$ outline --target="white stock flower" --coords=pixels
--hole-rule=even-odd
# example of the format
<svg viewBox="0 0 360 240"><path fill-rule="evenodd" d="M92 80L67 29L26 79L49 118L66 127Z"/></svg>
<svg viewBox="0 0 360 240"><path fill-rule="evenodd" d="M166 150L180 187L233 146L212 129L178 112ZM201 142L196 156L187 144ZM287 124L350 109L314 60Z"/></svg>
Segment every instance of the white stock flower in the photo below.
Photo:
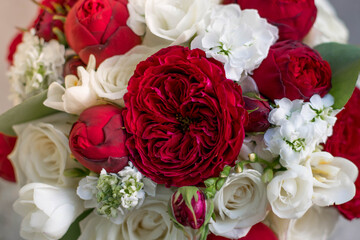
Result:
<svg viewBox="0 0 360 240"><path fill-rule="evenodd" d="M51 240L60 239L67 231L71 224L82 211L81 200L76 195L74 189L64 188L57 187L41 183L30 183L19 190L19 197L15 202L13 206L14 210L19 214L24 217L21 226L20 234L22 238L33 240Z"/></svg>
<svg viewBox="0 0 360 240"><path fill-rule="evenodd" d="M35 30L31 29L29 32L25 32L21 43L17 47L14 57L13 65L9 69L8 74L10 81L12 94L9 98L13 99L14 104L18 104L26 99L39 93L47 89L52 82L62 82L62 77L63 65L65 62L65 47L58 42L59 41L53 40L46 42L35 35Z"/></svg>
<svg viewBox="0 0 360 240"><path fill-rule="evenodd" d="M82 233L79 240L97 240L101 239L106 240L141 240L145 239L150 240L155 240L159 239L170 240L175 239L179 240L186 239L182 231L177 229L167 213L168 206L168 202L171 196L172 192L171 190L167 189L163 186L159 186L157 190L156 198L149 197L145 199L144 204L139 208L134 210L126 216L125 220L121 225L117 225L106 219L93 214L88 217L80 223Z"/></svg>
<svg viewBox="0 0 360 240"><path fill-rule="evenodd" d="M200 28L207 13L213 6L219 2L219 0L146 0L145 7L145 17L146 25L153 34L164 39L172 41L174 45L178 45L187 41L194 36L198 29Z"/></svg>
<svg viewBox="0 0 360 240"><path fill-rule="evenodd" d="M255 170L248 169L243 171L242 173L231 173L221 189L216 194L214 198L214 211L216 218L210 220L210 231L217 235L233 239L237 239L245 236L253 225L263 220L266 216L267 206L266 187L261 178L261 174Z"/></svg>
<svg viewBox="0 0 360 240"><path fill-rule="evenodd" d="M347 43L349 36L349 32L346 26L341 19L339 19L334 8L328 0L314 0L318 11L315 22L313 26L308 35L304 38L304 43L312 47L322 43L329 42Z"/></svg>
<svg viewBox="0 0 360 240"><path fill-rule="evenodd" d="M354 183L358 175L358 169L352 162L344 158L338 157L333 157L329 152L315 152L310 155L308 160L312 170L314 187L313 200L314 204L321 206L329 206L335 204L342 204L352 199L355 195L356 188Z"/></svg>
<svg viewBox="0 0 360 240"><path fill-rule="evenodd" d="M282 219L278 218L275 214L271 213L268 215L268 219L270 226L278 236L279 240L309 240L307 239L316 240L327 240L330 235L334 229L339 217L339 214L336 208L330 207L324 207L312 206L300 219Z"/></svg>
<svg viewBox="0 0 360 240"><path fill-rule="evenodd" d="M129 80L134 73L134 69L135 70L138 63L144 60L159 50L160 50L160 47L152 48L141 45L135 47L125 54L112 57L102 62L97 70L93 79L93 87L97 95L100 97L120 105L124 106L123 99L124 94L127 92L127 88Z"/></svg>
<svg viewBox="0 0 360 240"><path fill-rule="evenodd" d="M76 184L76 179L64 177L64 170L68 168L73 168L79 166L76 162L70 158L70 150L67 136L71 130L72 123L76 121L76 117L63 113L58 113L35 121L19 125L15 125L14 129L18 137L16 144L13 151L9 157L14 166L18 183L22 186L30 182L40 182L53 185L62 186L71 186Z"/></svg>
<svg viewBox="0 0 360 240"><path fill-rule="evenodd" d="M96 188L98 181L99 178L94 176L86 176L86 177L80 180L77 189L76 193L80 198L84 200L84 207L87 208L96 208L97 204L96 198L97 188Z"/></svg>
<svg viewBox="0 0 360 240"><path fill-rule="evenodd" d="M98 103L97 96L95 92L91 83L92 81L91 79L95 77L95 70L96 62L95 58L92 54L89 59L88 65L86 70L83 66L77 68L79 78L74 75L67 75L65 78L65 88L57 82L52 83L49 88L47 98L44 102L44 105L57 110L66 112L71 114L75 114L79 115L85 109L95 105Z"/></svg>
<svg viewBox="0 0 360 240"><path fill-rule="evenodd" d="M200 48L206 52L207 57L211 57L223 63L227 78L232 80L239 81L242 74L251 74L254 69L258 67L267 56L270 46L275 43L278 38L278 29L274 26L270 25L264 18L261 18L256 10L240 10L239 4L230 4L228 5L220 5L213 8L210 14L210 23L191 43L191 49Z"/></svg>
<svg viewBox="0 0 360 240"><path fill-rule="evenodd" d="M312 177L310 169L299 165L295 165L288 169L288 170L276 173L274 178L270 182L267 187L267 196L270 204L274 213L281 218L286 218L288 219L301 217L312 205L313 185Z"/></svg>

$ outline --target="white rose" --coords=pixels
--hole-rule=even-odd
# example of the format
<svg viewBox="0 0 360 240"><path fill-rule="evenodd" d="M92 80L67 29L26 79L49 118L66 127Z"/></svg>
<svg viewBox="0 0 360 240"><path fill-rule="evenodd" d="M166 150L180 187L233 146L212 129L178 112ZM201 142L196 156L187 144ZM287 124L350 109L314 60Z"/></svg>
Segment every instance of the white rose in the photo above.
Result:
<svg viewBox="0 0 360 240"><path fill-rule="evenodd" d="M328 42L332 42L347 43L349 36L349 32L346 26L341 19L339 19L333 6L326 0L314 0L318 11L316 19L314 24L308 35L304 38L304 43L312 47L322 43Z"/></svg>
<svg viewBox="0 0 360 240"><path fill-rule="evenodd" d="M314 192L313 195L313 202L320 206L327 206L335 204L342 204L352 199L355 195L356 188L354 182L358 175L358 169L352 162L344 158L338 157L333 157L329 152L315 152L310 155L308 159L313 175Z"/></svg>
<svg viewBox="0 0 360 240"><path fill-rule="evenodd" d="M194 36L198 29L201 25L203 20L206 15L208 10L218 2L218 0L175 0L146 0L145 9L145 17L146 25L153 34L159 37L172 41L174 45L178 45L187 41Z"/></svg>
<svg viewBox="0 0 360 240"><path fill-rule="evenodd" d="M78 166L76 162L70 158L70 151L67 136L71 129L72 123L76 121L76 117L63 113L59 113L31 122L14 126L14 129L18 137L16 144L13 151L9 156L9 158L15 167L15 171L18 183L22 186L30 182L40 182L53 185L64 186L71 186L75 184L75 179L64 177L64 169L71 168Z"/></svg>
<svg viewBox="0 0 360 240"><path fill-rule="evenodd" d="M123 97L127 90L128 83L136 68L137 64L153 54L158 51L161 47L152 48L141 45L135 47L128 52L126 54L112 57L102 62L97 70L93 79L93 86L96 93L99 97L104 98L119 105L124 106Z"/></svg>
<svg viewBox="0 0 360 240"><path fill-rule="evenodd" d="M144 35L146 30L145 17L145 6L146 0L129 0L127 6L129 13L129 17L127 21L127 25L138 35Z"/></svg>
<svg viewBox="0 0 360 240"><path fill-rule="evenodd" d="M253 70L257 68L266 57L268 53L270 46L275 43L278 38L278 29L274 26L268 23L266 19L260 17L256 10L241 10L238 4L231 4L227 5L221 5L214 7L209 15L210 23L204 30L199 32L198 36L191 42L191 49L198 48L206 52L207 57L211 57L223 63L227 78L235 81L239 81L242 75L246 75L251 74Z"/></svg>
<svg viewBox="0 0 360 240"><path fill-rule="evenodd" d="M82 233L79 240L96 240L100 239L109 240L141 240L145 239L150 240L164 239L168 240L177 239L177 240L186 239L184 233L176 228L170 218L167 212L168 208L168 202L172 193L171 191L163 186L158 186L156 198L148 197L140 208L134 209L125 217L125 221L120 225L116 225L109 220L95 215L96 214L91 215L80 223L82 231Z"/></svg>
<svg viewBox="0 0 360 240"><path fill-rule="evenodd" d="M81 67L77 69L79 78L74 75L67 75L65 78L65 88L60 84L55 82L50 85L48 91L47 99L44 101L44 105L51 108L73 114L79 115L85 109L95 105L98 103L97 96L95 92L91 83L91 79L95 77L95 66L96 64L95 57L91 54L87 68Z"/></svg>
<svg viewBox="0 0 360 240"><path fill-rule="evenodd" d="M295 165L287 170L282 172L278 172L275 176L270 182L267 187L267 196L272 208L274 213L281 218L299 218L311 207L312 203L311 199L313 194L313 187L311 171L307 168L299 165Z"/></svg>
<svg viewBox="0 0 360 240"><path fill-rule="evenodd" d="M237 239L245 236L253 225L261 221L265 218L267 208L266 187L261 178L261 174L257 171L248 169L241 173L234 173L230 174L223 186L216 194L214 198L214 212L216 216L215 220L211 219L210 226L210 231L217 235L218 235L233 239Z"/></svg>
<svg viewBox="0 0 360 240"><path fill-rule="evenodd" d="M267 216L270 223L270 227L276 232L280 240L302 240L306 239L317 240L326 240L331 234L334 229L339 217L339 213L335 208L331 207L324 207L312 206L300 219L282 219L278 218L275 214L271 213Z"/></svg>
<svg viewBox="0 0 360 240"><path fill-rule="evenodd" d="M24 217L21 226L20 234L22 238L37 240L49 240L61 238L67 231L70 225L83 210L81 200L77 197L74 189L62 188L40 183L30 183L19 190L19 199L16 200L13 206L14 210L19 214Z"/></svg>

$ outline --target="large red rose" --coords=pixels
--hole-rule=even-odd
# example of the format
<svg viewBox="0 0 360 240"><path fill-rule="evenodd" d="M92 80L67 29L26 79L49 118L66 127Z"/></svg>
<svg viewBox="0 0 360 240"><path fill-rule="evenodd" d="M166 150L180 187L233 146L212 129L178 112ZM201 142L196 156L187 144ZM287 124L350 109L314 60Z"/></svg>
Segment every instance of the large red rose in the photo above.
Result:
<svg viewBox="0 0 360 240"><path fill-rule="evenodd" d="M324 150L329 152L335 156L343 157L350 160L360 169L360 108L359 110L360 102L360 90L356 88L352 96L348 102L345 106L345 109L340 112L337 116L337 121L333 129L333 134L327 141ZM355 183L356 187L356 193L354 198L350 201L344 204L337 206L338 209L347 219L360 218L360 177L358 177Z"/></svg>
<svg viewBox="0 0 360 240"><path fill-rule="evenodd" d="M257 223L259 224L254 225L246 236L239 239L237 240L278 240L278 239L272 230L262 223ZM207 240L228 240L230 239L226 238L214 235L215 234L210 234L209 236L208 234Z"/></svg>
<svg viewBox="0 0 360 240"><path fill-rule="evenodd" d="M69 145L72 153L77 160L88 169L98 173L104 168L108 172L116 173L124 168L128 163L128 153L125 146L126 134L125 130L123 129L122 110L112 105L99 105L87 109L81 113L78 121L73 126L69 138Z"/></svg>
<svg viewBox="0 0 360 240"><path fill-rule="evenodd" d="M331 69L329 64L321 58L320 54L316 51L298 41L287 40L289 41L282 41L275 44L270 48L268 56L262 63L259 68L254 71L253 77L258 86L260 93L271 100L284 98L285 97L291 100L300 99L309 100L315 93L324 96L331 88Z"/></svg>
<svg viewBox="0 0 360 240"><path fill-rule="evenodd" d="M134 33L126 24L129 14L127 8L127 0L79 0L70 11L65 22L65 33L68 43L73 50L79 55L83 62L87 63L90 55L91 54L95 55L98 65L104 60L115 55L124 54L136 45L141 43L141 38Z"/></svg>
<svg viewBox="0 0 360 240"><path fill-rule="evenodd" d="M239 4L242 9L257 9L261 17L265 18L272 24L279 28L279 40L285 40L289 39L296 40L302 40L307 34L310 30L314 23L316 19L317 9L315 5L314 0L223 0L224 4L235 3Z"/></svg>
<svg viewBox="0 0 360 240"><path fill-rule="evenodd" d="M8 160L8 156L12 151L15 145L16 141L17 138L15 137L8 136L1 133L0 134L0 177L4 179L12 182L16 182L16 180L14 170L12 165L9 159Z"/></svg>
<svg viewBox="0 0 360 240"><path fill-rule="evenodd" d="M233 166L241 147L244 137L244 125L247 120L247 113L243 106L242 92L240 87L231 80L226 79L223 65L216 60L206 58L204 51L197 49L192 50L178 46L174 46L163 49L139 64L129 82L128 92L124 97L126 109L124 111L124 120L127 131L133 135L126 141L131 160L139 171L156 182L168 186L178 186L196 185L210 177L218 175L225 165Z"/></svg>

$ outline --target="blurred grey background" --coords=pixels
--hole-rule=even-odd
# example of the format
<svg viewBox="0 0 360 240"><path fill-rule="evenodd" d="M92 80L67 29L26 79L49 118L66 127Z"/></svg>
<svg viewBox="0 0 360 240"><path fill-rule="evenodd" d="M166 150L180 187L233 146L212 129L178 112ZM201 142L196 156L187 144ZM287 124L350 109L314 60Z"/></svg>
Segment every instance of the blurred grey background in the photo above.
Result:
<svg viewBox="0 0 360 240"><path fill-rule="evenodd" d="M7 65L5 60L7 55L7 47L12 37L14 37L16 32L15 27L27 27L37 14L35 4L28 0L0 0L0 28L1 32L0 37L0 113L6 111L11 105L7 98L9 91L9 85L6 77ZM20 238L18 233L21 219L12 211L12 203L17 197L17 188L16 184L8 183L0 178L0 240L16 240ZM350 43L360 45L360 0L329 0L335 7L339 16L346 24L350 31ZM360 220L349 222L344 219L341 219L335 230L335 232L330 240L353 240L360 239Z"/></svg>

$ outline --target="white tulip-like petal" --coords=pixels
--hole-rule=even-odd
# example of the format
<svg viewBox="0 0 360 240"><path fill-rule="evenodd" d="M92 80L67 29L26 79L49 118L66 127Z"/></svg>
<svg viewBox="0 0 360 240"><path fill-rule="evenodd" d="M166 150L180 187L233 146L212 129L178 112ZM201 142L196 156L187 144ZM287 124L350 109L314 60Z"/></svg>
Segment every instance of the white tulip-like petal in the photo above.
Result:
<svg viewBox="0 0 360 240"><path fill-rule="evenodd" d="M76 121L76 117L63 113L59 113L53 115L20 125L15 125L14 129L18 137L16 144L13 151L9 157L15 168L16 177L19 185L22 186L31 182L38 182L65 187L66 186L72 186L76 185L78 180L74 178L68 178L64 176L64 170L81 166L70 158L70 150L67 136L69 133L73 123Z"/></svg>
<svg viewBox="0 0 360 240"><path fill-rule="evenodd" d="M344 158L338 157L333 157L329 152L314 152L309 156L308 160L312 170L314 187L313 202L320 206L329 206L335 204L342 204L352 199L355 195L356 188L354 183L358 175L358 169L352 162Z"/></svg>
<svg viewBox="0 0 360 240"><path fill-rule="evenodd" d="M308 35L304 38L304 43L312 47L322 43L330 42L347 43L349 36L349 32L346 26L343 21L339 19L334 8L328 0L315 0L315 4L317 8L317 14L315 22L313 26Z"/></svg>
<svg viewBox="0 0 360 240"><path fill-rule="evenodd" d="M78 67L78 74L79 78L74 75L67 75L65 78L65 88L57 83L52 83L49 88L48 92L48 96L44 103L45 106L69 113L78 115L85 109L98 104L98 98L95 92L91 83L95 77L95 57L91 54L87 68L82 67Z"/></svg>
<svg viewBox="0 0 360 240"><path fill-rule="evenodd" d="M267 187L267 196L270 204L274 213L281 218L291 219L292 218L299 218L312 206L313 184L312 179L311 170L303 166L295 165L287 170L282 172L278 172L275 176L270 182Z"/></svg>
<svg viewBox="0 0 360 240"><path fill-rule="evenodd" d="M217 235L233 239L237 239L245 236L253 225L261 221L265 218L267 209L266 186L262 181L260 172L249 169L244 171L241 173L231 173L220 190L216 194L214 198L214 212L216 217L215 220L210 220L210 231Z"/></svg>
<svg viewBox="0 0 360 240"><path fill-rule="evenodd" d="M191 43L191 49L200 48L206 52L207 57L211 57L223 63L227 78L232 80L239 81L242 75L246 75L251 74L253 70L257 68L266 57L268 53L270 46L274 44L278 38L278 29L274 26L270 24L263 18L261 18L256 10L240 10L239 4L230 4L228 5L220 5L213 8L208 17L210 21L206 28L202 31L198 33L198 35Z"/></svg>
<svg viewBox="0 0 360 240"><path fill-rule="evenodd" d="M67 231L70 225L83 210L81 200L76 195L74 189L62 188L40 183L30 183L19 190L19 199L16 200L13 206L15 211L19 214L24 217L21 226L20 234L23 238L31 240L51 240L60 239Z"/></svg>

